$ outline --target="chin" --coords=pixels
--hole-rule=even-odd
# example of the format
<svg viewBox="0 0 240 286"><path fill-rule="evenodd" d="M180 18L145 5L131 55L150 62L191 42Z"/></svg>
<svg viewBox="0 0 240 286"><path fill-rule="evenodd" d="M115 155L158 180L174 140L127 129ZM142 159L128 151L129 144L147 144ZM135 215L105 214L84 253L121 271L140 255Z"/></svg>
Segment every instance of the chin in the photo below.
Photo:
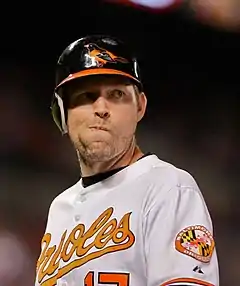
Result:
<svg viewBox="0 0 240 286"><path fill-rule="evenodd" d="M86 152L89 157L93 157L105 159L103 158L107 159L106 160L112 157L113 154L114 156L115 151L111 143L106 141L99 141L101 140L92 142L86 146Z"/></svg>

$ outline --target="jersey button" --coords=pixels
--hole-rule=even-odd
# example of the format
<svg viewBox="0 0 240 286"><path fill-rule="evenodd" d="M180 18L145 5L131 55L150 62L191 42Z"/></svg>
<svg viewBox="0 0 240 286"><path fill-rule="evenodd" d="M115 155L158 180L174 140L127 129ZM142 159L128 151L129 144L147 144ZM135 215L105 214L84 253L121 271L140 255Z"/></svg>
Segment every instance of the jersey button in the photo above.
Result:
<svg viewBox="0 0 240 286"><path fill-rule="evenodd" d="M81 203L82 202L86 201L86 196L85 195L81 195L80 198Z"/></svg>
<svg viewBox="0 0 240 286"><path fill-rule="evenodd" d="M79 221L80 219L80 215L76 215L75 217L75 221Z"/></svg>
<svg viewBox="0 0 240 286"><path fill-rule="evenodd" d="M86 196L84 195L79 195L77 199L78 204L80 202L81 203L85 201L86 201Z"/></svg>

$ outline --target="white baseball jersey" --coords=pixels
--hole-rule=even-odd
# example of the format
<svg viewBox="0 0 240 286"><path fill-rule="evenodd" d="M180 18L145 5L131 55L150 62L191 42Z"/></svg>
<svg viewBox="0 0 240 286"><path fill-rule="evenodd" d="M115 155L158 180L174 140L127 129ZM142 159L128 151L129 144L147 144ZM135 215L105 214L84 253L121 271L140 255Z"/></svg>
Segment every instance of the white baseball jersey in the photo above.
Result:
<svg viewBox="0 0 240 286"><path fill-rule="evenodd" d="M55 198L50 207L46 231L42 239L41 253L37 263L37 270L35 286L94 286L103 285L130 286L177 286L184 285L219 286L218 264L213 234L213 229L210 216L202 195L194 179L189 173L161 160L155 155L149 155L102 181L84 188L81 179L74 185Z"/></svg>

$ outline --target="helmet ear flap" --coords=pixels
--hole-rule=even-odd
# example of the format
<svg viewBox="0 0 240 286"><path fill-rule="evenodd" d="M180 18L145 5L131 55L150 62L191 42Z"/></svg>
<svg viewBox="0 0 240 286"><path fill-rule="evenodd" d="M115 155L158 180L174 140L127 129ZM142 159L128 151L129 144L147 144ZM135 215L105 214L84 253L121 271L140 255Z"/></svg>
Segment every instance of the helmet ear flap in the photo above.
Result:
<svg viewBox="0 0 240 286"><path fill-rule="evenodd" d="M68 132L67 130L66 117L66 113L63 102L62 98L55 92L53 98L51 106L51 112L55 123L62 133L62 134L66 134Z"/></svg>
<svg viewBox="0 0 240 286"><path fill-rule="evenodd" d="M51 113L54 121L58 128L62 131L62 126L60 125L62 125L59 119L61 118L60 110L57 102L56 98L53 97L53 99L51 105Z"/></svg>

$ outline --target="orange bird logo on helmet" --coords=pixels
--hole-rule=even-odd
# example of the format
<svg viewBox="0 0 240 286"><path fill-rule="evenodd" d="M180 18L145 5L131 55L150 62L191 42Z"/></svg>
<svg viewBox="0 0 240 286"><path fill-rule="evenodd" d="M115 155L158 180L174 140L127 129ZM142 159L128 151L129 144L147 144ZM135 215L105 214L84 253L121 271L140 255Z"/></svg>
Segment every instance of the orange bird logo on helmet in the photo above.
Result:
<svg viewBox="0 0 240 286"><path fill-rule="evenodd" d="M128 63L128 60L124 58L120 57L117 56L110 52L105 49L99 47L98 45L89 43L91 44L84 45L86 46L84 47L88 50L88 54L91 60L94 61L95 66L97 64L98 67L101 67L108 63L118 63L116 62L124 63Z"/></svg>

